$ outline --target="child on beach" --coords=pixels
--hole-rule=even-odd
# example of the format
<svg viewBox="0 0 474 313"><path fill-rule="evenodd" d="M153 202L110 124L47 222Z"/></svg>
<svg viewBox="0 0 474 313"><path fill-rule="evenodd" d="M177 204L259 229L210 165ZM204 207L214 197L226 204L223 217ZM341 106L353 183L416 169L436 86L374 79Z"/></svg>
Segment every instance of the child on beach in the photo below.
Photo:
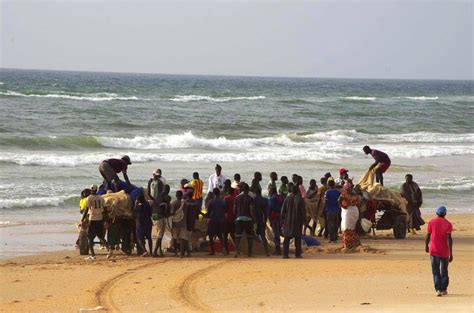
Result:
<svg viewBox="0 0 474 313"><path fill-rule="evenodd" d="M436 210L437 217L429 221L427 227L427 232L425 244L425 251L430 254L431 265L435 289L438 297L448 294L447 289L449 283L448 268L449 263L453 261L453 254L452 250L453 242L451 235L452 229L452 224L445 218L447 211L445 206L439 206Z"/></svg>

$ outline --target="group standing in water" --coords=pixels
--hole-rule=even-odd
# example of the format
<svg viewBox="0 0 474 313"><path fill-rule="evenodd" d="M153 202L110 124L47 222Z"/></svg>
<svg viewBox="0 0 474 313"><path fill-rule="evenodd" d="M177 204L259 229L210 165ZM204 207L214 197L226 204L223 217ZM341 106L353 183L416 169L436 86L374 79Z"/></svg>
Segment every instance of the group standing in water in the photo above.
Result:
<svg viewBox="0 0 474 313"><path fill-rule="evenodd" d="M207 232L210 254L215 254L216 238L224 255L229 254L231 249L230 238L235 245L235 257L241 256L241 239L246 235L248 257L253 255L254 236L262 243L266 255L270 257L271 251L267 238L267 223L271 229L275 255L280 255L284 258L288 258L291 239L293 239L296 258L302 257L301 241L308 231L310 236L327 238L331 244L337 242L341 233L343 246L349 249L359 246L360 242L356 227L359 217L359 206L361 199L345 167L339 170L339 176L336 180L328 172L319 180L320 186L314 178L309 181L309 188L304 187L302 175L292 174L290 182L287 176L282 176L279 183L277 173L271 171L265 193L260 185L263 179L261 172L255 172L250 184L241 180L240 174L236 173L231 181L222 174L222 167L216 163L215 171L208 179L207 194L204 194L204 183L197 172L192 173L192 180L182 179L172 202L170 188L160 169L155 170L147 185L147 194L139 194L134 198L133 209L135 220L135 236L137 247L143 256L164 256L163 239L166 228L170 229L172 237L171 251L182 257L191 255L190 240L200 215L207 219ZM105 204L100 194L122 190L130 190L132 185L127 174L128 166L132 164L129 156L124 156L120 159L108 159L100 163L99 170L104 180L100 188L94 185L90 189L91 194L83 199L83 221L89 221L88 235L91 255L91 259L95 258L93 247L95 237L98 237L102 245L108 248L110 257L114 249L109 247L104 235L104 222L106 222L109 234L112 225L112 236L106 236L116 249L118 244L117 231L113 229L113 222L106 215ZM412 213L413 228L418 229L423 222L419 213L421 202L421 190L413 181L411 175L407 175L407 182L401 187L401 194L408 200ZM375 161L369 169L375 169L376 180L383 185L383 174L389 167L391 162L387 154L366 146L362 150L367 154L371 154ZM157 237L153 246L152 227L156 227ZM117 177L121 172L124 177L125 183ZM281 246L281 237L283 237L283 252Z"/></svg>

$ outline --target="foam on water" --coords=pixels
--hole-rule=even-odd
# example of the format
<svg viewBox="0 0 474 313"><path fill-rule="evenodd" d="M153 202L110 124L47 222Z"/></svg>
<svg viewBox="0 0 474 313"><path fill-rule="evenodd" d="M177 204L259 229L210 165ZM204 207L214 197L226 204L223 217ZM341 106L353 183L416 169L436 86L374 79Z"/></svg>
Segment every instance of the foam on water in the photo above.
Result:
<svg viewBox="0 0 474 313"><path fill-rule="evenodd" d="M374 101L378 98L374 97L370 97L354 96L346 96L341 98L348 100L363 101Z"/></svg>
<svg viewBox="0 0 474 313"><path fill-rule="evenodd" d="M0 91L0 95L6 96L17 97L24 97L47 98L55 98L71 100L79 100L99 102L106 101L112 101L116 100L121 101L148 101L153 99L140 98L135 96L120 96L114 93L99 93L79 95L73 95L60 93L56 94L33 94L35 93L27 94L21 93L13 91L7 90L6 92Z"/></svg>
<svg viewBox="0 0 474 313"><path fill-rule="evenodd" d="M75 197L72 195L70 196L63 196L41 197L31 197L19 199L0 199L0 209L21 208L43 207L54 206L58 206L64 203L68 198Z"/></svg>
<svg viewBox="0 0 474 313"><path fill-rule="evenodd" d="M205 101L214 102L226 102L238 100L257 100L264 99L267 97L260 95L261 96L239 97L215 97L199 95L177 95L174 97L169 99L170 101L179 102Z"/></svg>

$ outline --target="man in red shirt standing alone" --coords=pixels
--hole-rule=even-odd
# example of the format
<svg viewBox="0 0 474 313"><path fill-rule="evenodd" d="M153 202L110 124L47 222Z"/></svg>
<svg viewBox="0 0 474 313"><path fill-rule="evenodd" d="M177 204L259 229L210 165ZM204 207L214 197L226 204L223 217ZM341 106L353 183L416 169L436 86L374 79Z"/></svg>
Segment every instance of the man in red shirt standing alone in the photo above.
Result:
<svg viewBox="0 0 474 313"><path fill-rule="evenodd" d="M435 289L438 297L443 295L447 295L447 288L449 283L448 270L448 265L453 259L452 247L453 243L451 235L452 229L452 225L445 217L447 211L445 206L439 206L436 211L437 217L429 221L427 228L426 244L425 251L430 254L431 263Z"/></svg>

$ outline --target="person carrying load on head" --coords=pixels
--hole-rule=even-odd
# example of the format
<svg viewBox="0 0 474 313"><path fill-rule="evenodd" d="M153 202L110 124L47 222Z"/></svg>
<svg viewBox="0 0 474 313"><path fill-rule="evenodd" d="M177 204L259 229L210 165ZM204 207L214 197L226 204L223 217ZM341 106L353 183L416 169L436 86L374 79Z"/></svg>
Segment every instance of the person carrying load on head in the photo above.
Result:
<svg viewBox="0 0 474 313"><path fill-rule="evenodd" d="M378 150L372 149L368 146L363 146L363 150L366 155L370 154L374 159L376 161L370 166L369 170L371 170L375 168L375 172L376 182L383 186L383 175L390 166L391 165L391 161L389 157L386 153L383 152Z"/></svg>
<svg viewBox="0 0 474 313"><path fill-rule="evenodd" d="M104 183L107 187L107 189L112 189L112 180L115 185L115 191L121 190L120 184L120 180L117 174L122 172L125 180L130 187L131 184L127 174L128 165L132 164L129 156L125 155L120 159L113 158L102 161L99 166L99 171L104 179Z"/></svg>

